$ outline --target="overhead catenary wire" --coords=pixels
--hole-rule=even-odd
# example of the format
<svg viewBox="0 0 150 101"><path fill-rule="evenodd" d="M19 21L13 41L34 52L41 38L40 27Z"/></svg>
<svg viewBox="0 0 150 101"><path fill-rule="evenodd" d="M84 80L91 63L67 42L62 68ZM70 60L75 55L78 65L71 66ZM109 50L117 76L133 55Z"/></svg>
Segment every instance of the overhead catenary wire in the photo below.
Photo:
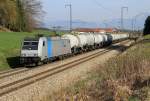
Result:
<svg viewBox="0 0 150 101"><path fill-rule="evenodd" d="M108 12L107 14L109 14L110 15L110 12L111 14L115 14L113 13L114 11L110 9L105 7L99 1L96 0L91 0L92 2L95 3L96 5L104 9L104 10ZM105 12L106 13L106 12Z"/></svg>
<svg viewBox="0 0 150 101"><path fill-rule="evenodd" d="M105 13L103 10L103 14L100 16L104 16L105 15L104 14L109 16L109 19L112 19L112 14L113 16L115 11L113 11L113 10L108 8L104 6L103 7L103 3L102 5L98 0L90 0L96 5L98 6L96 7L99 7L103 9L104 11L105 9ZM112 26L113 25L109 25L107 22L107 25ZM105 24L104 23L105 27L106 27L106 24ZM104 18L105 18L106 17L104 17ZM106 23L106 20L105 22ZM109 21L108 20L108 22L109 22ZM107 27L108 27L109 26L107 26Z"/></svg>

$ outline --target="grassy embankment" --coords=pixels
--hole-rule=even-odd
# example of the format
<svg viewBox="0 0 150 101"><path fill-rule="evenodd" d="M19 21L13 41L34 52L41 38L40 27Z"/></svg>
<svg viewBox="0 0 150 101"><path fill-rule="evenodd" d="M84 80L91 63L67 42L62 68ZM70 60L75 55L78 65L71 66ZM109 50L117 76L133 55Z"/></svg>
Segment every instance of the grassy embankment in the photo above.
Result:
<svg viewBox="0 0 150 101"><path fill-rule="evenodd" d="M17 65L18 63L17 62L19 61L17 57L17 55L18 57L20 53L21 41L22 41L24 37L35 36L37 34L43 34L47 36L49 35L53 35L55 33L45 30L36 30L30 33L26 32L0 32L0 70L10 69L11 68L10 65L12 65L12 66L16 64Z"/></svg>
<svg viewBox="0 0 150 101"><path fill-rule="evenodd" d="M96 71L91 72L88 78L80 81L68 88L66 88L56 93L52 96L47 96L43 101L55 100L59 100L78 101L150 101L150 35L145 37L143 41L132 47L122 54L109 60L105 65L106 66L99 66Z"/></svg>

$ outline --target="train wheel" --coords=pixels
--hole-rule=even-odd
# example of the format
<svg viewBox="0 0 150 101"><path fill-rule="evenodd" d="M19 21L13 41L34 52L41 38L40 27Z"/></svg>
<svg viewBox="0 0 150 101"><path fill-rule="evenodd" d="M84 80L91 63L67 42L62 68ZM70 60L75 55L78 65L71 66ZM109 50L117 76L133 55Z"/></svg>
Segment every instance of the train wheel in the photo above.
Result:
<svg viewBox="0 0 150 101"><path fill-rule="evenodd" d="M42 62L45 64L49 63L48 62L48 59L46 59Z"/></svg>
<svg viewBox="0 0 150 101"><path fill-rule="evenodd" d="M40 61L36 64L39 66L43 64L44 63Z"/></svg>

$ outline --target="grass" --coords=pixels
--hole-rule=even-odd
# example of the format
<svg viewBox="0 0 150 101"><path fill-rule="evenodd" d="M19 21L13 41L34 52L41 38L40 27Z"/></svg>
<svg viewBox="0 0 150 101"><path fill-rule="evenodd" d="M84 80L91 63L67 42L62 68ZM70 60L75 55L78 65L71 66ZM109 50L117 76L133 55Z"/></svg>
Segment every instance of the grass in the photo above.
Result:
<svg viewBox="0 0 150 101"><path fill-rule="evenodd" d="M36 36L34 35L41 33L39 34L44 34L45 36L49 36L54 34L54 33L47 30L36 30L30 33L28 32L0 32L0 70L4 70L12 68L9 65L7 60L9 59L7 58L16 57L20 55L20 53L21 43L24 37L28 37L33 36L31 37Z"/></svg>
<svg viewBox="0 0 150 101"><path fill-rule="evenodd" d="M146 39L150 39L150 35L147 35L143 37Z"/></svg>
<svg viewBox="0 0 150 101"><path fill-rule="evenodd" d="M144 37L144 40L131 48L127 50L127 52L111 59L106 63L104 67L98 66L101 68L97 68L97 70L91 72L89 76L86 80L82 80L78 82L74 85L72 85L68 88L64 89L59 92L56 93L52 96L47 98L51 98L43 101L48 101L51 99L63 100L63 101L67 100L76 101L80 100L83 101L150 101L150 92L150 81L149 83L150 77L150 35Z"/></svg>

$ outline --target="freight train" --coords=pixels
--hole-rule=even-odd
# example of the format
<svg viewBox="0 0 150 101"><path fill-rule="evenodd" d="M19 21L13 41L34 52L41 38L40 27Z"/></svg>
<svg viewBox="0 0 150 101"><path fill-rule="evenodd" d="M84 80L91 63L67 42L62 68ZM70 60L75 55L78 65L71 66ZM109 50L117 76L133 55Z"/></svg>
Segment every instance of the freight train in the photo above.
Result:
<svg viewBox="0 0 150 101"><path fill-rule="evenodd" d="M22 43L22 45L20 59L21 64L26 65L30 65L32 64L39 65L39 63L47 63L56 59L56 58L60 58L61 59L64 57L73 55L89 51L96 49L98 49L102 47L107 46L115 42L121 41L129 38L129 35L127 34L109 34L91 33L82 33L80 34L75 34L77 35L69 34L65 34L60 37L43 37L29 38L25 38Z"/></svg>

